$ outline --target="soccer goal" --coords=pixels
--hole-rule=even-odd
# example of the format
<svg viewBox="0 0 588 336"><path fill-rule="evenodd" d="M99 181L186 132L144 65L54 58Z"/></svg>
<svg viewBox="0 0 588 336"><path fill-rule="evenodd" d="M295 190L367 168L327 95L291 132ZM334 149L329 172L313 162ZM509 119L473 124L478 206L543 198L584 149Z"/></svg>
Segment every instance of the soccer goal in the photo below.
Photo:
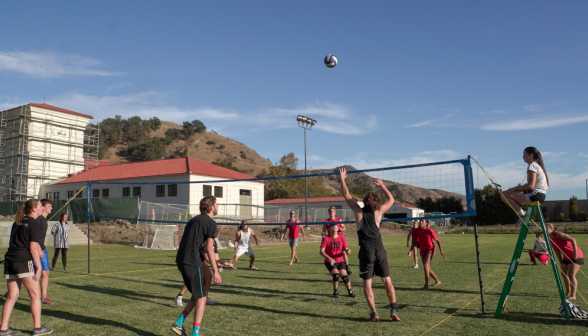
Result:
<svg viewBox="0 0 588 336"><path fill-rule="evenodd" d="M175 250L178 248L180 240L180 230L179 225L171 225L151 224L147 224L146 229L144 242L142 246L134 246L137 248L153 249L168 250Z"/></svg>

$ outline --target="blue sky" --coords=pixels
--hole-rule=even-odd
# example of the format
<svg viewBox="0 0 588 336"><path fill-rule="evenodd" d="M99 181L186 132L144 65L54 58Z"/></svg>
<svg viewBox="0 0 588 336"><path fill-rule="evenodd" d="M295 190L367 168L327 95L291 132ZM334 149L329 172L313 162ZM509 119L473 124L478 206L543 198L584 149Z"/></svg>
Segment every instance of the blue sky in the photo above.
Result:
<svg viewBox="0 0 588 336"><path fill-rule="evenodd" d="M92 115L98 120L115 115L153 117L176 122L199 119L220 134L244 143L274 162L290 151L303 158L303 133L294 120L299 113L318 120L317 127L308 133L308 165L314 168L328 168L343 164L366 168L448 160L472 155L505 186L519 183L526 173L521 151L527 146L535 146L544 154L551 185L547 199L585 198L585 181L588 177L588 148L585 134L588 127L588 1L508 1L482 2L464 1L383 1L361 2L285 1L209 2L173 1L55 1L47 2L0 2L0 110L44 99L50 104ZM338 56L339 64L331 70L321 62L328 53ZM480 185L488 181L481 176Z"/></svg>

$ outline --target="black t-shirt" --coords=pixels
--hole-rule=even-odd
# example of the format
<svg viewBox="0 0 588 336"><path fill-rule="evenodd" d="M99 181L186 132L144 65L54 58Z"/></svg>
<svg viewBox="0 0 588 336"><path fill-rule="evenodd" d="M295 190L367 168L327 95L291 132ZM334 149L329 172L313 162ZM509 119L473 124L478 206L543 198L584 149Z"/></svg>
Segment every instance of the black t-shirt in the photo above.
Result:
<svg viewBox="0 0 588 336"><path fill-rule="evenodd" d="M41 238L41 228L38 222L30 216L24 216L19 225L13 224L10 237L9 248L5 255L5 259L10 262L18 263L27 262L33 260L29 250L30 242L38 242Z"/></svg>
<svg viewBox="0 0 588 336"><path fill-rule="evenodd" d="M204 254L207 254L207 249L206 251L207 245L206 241L204 241L200 247L201 261L205 261L204 256ZM217 249L217 245L216 240L213 240L213 245L214 253L218 253Z"/></svg>
<svg viewBox="0 0 588 336"><path fill-rule="evenodd" d="M42 250L46 250L46 249L45 245L44 245L48 227L48 222L46 218L42 215L41 215L36 219L38 223L39 223L42 236L41 235L40 241L36 241L39 243Z"/></svg>
<svg viewBox="0 0 588 336"><path fill-rule="evenodd" d="M176 263L181 263L194 266L202 266L202 262L200 250L201 245L209 238L213 238L215 234L217 226L216 222L207 215L199 215L192 218L185 227L176 258Z"/></svg>
<svg viewBox="0 0 588 336"><path fill-rule="evenodd" d="M383 245L380 232L375 220L375 216L373 212L363 212L363 216L362 223L358 232L358 238L360 247L375 247Z"/></svg>

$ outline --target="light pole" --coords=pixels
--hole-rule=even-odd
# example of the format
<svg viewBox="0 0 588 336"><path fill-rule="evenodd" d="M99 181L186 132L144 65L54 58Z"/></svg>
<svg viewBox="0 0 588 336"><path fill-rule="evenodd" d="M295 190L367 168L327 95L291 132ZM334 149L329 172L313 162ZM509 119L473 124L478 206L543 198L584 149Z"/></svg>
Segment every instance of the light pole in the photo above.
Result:
<svg viewBox="0 0 588 336"><path fill-rule="evenodd" d="M307 175L307 163L306 142L306 130L311 130L312 128L317 122L316 120L306 117L307 116L298 115L297 119L298 126L304 129L304 159L305 165L304 174ZM305 223L309 222L308 221L308 214L307 199L308 197L307 178L305 175Z"/></svg>

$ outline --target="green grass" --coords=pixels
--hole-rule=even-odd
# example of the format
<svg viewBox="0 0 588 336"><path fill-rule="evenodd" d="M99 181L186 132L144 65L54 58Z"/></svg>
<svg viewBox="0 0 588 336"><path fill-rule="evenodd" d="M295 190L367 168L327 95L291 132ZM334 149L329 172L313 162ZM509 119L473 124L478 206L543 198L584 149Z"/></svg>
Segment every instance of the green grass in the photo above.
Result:
<svg viewBox="0 0 588 336"><path fill-rule="evenodd" d="M358 295L355 300L342 295L339 299L331 299L331 280L318 253L318 243L301 244L299 248L300 264L288 266L289 248L286 244L254 248L257 258L258 271L249 271L245 255L237 264L239 271L226 270L222 274L222 284L213 286L210 297L219 303L206 309L202 326L204 335L340 335L388 335L394 333L405 335L419 335L436 325L427 335L504 335L508 334L559 335L586 334L586 321L567 322L558 316L559 300L551 267L529 265L528 257L523 255L523 266L518 272L507 308L501 319L495 319L493 315L516 241L517 235L484 235L480 237L484 281L488 314L482 314L480 299L473 301L479 295L473 235L440 235L448 259L444 260L437 254L432 266L442 281L442 286L423 292L423 269L412 269L412 258L406 257L405 237L385 239L392 281L395 285L402 323L391 323L383 284L375 278L374 289L378 310L382 319L379 323L365 322L369 312L363 296L357 265L357 241L351 241L352 285ZM55 302L54 307L43 306L43 323L54 328L57 335L174 335L168 329L182 310L174 307L172 301L183 283L174 263L175 252L139 250L119 245L94 245L92 249L92 275L87 275L86 247L72 247L69 253L69 272L59 271L51 273L49 295ZM11 327L30 332L32 325L27 294L22 292L10 322ZM578 273L580 291L588 287L588 278ZM588 246L588 236L577 235L579 246ZM220 256L227 259L232 256L232 250L220 250ZM588 305L580 297L576 302L588 311ZM534 241L529 237L527 247ZM186 325L191 325L191 314Z"/></svg>

